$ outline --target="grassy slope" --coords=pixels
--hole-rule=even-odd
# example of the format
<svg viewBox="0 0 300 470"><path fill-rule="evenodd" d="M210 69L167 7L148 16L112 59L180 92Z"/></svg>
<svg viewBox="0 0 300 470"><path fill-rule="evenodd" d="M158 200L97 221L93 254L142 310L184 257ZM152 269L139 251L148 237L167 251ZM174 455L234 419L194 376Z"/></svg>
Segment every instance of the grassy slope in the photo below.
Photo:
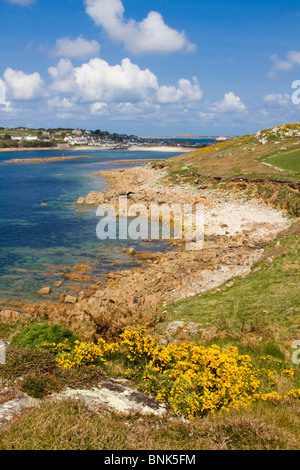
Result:
<svg viewBox="0 0 300 470"><path fill-rule="evenodd" d="M12 135L15 136L20 136L25 137L28 135L36 135L38 134L38 130L34 129L8 129L4 128L6 129L0 130L0 137L2 137L6 134Z"/></svg>
<svg viewBox="0 0 300 470"><path fill-rule="evenodd" d="M263 339L269 344L270 340L286 351L287 356L291 351L291 343L300 337L299 258L299 245L300 221L298 220L290 229L282 233L265 251L264 258L255 265L250 275L236 278L217 289L168 305L167 309L169 322L171 319L201 323L204 333L200 335L199 342L211 333L213 342L219 341L228 343L228 338L239 346L247 344L251 347L257 345L259 350Z"/></svg>
<svg viewBox="0 0 300 470"><path fill-rule="evenodd" d="M292 366L291 357L293 352L292 343L300 338L299 260L299 247L300 219L295 217L293 225L268 246L262 259L255 266L249 276L236 278L214 290L173 303L164 308L166 312L165 323L161 325L162 332L167 324L173 320L197 323L201 325L200 333L192 339L198 343L208 345L213 343L221 346L236 345L240 351L250 354L254 363L262 354L287 360ZM194 184L195 175L205 175L205 181L216 176L223 177L213 186L217 189L237 189L223 184L223 178L232 178L238 174L248 178L252 182L259 178L265 201L276 206L279 199L279 192L274 199L274 184L278 178L288 182L281 185L280 196L285 203L292 195L284 191L290 182L299 182L298 160L294 159L294 154L299 155L298 151L293 151L300 146L300 137L283 137L277 145L279 139L278 132L274 134L273 130L263 131L259 137L269 135L269 143L257 144L257 136L248 136L180 156L172 160L169 170L170 177ZM275 168L260 164L274 154L275 145L277 154L279 145L282 149L282 154L276 158L277 166L290 169L282 172ZM299 207L299 193L293 188L293 205ZM296 381L300 387L300 368L296 365ZM188 339L188 334L182 330L178 335L178 339ZM300 126L290 125L283 128L296 128L299 133ZM256 187L255 196L259 197L260 193ZM292 159L289 151L293 147ZM201 176L195 183L202 182ZM261 174L261 168L266 172ZM189 171L193 176L189 178Z"/></svg>
<svg viewBox="0 0 300 470"><path fill-rule="evenodd" d="M153 166L161 166L167 169L170 177L177 183L189 182L197 187L216 189L228 191L242 191L250 198L255 197L264 202L285 211L290 215L300 217L300 180L299 165L300 143L300 124L290 124L263 131L254 135L246 136L217 144L178 156L160 163L153 163Z"/></svg>
<svg viewBox="0 0 300 470"><path fill-rule="evenodd" d="M299 150L295 150L288 152L285 151L284 153L278 154L272 156L267 159L267 162L284 169L287 170L292 171L296 173L300 173L300 150L298 149Z"/></svg>
<svg viewBox="0 0 300 470"><path fill-rule="evenodd" d="M263 355L269 355L273 358L284 359L296 370L295 383L300 386L300 366L292 365L291 356L294 351L292 343L300 338L299 253L300 220L296 218L291 228L281 234L265 251L264 258L257 263L249 276L236 278L224 284L220 288L173 303L163 308L166 312L165 322L161 326L162 332L170 321L191 321L201 324L201 330L192 340L197 343L208 345L213 343L224 347L230 345L238 346L240 351L250 354L254 363ZM168 163L170 176L176 180L198 185L204 182L210 188L209 179L217 181L212 187L219 189L245 190L243 186L234 187L223 182L245 176L254 188L253 181L259 180L253 195L257 197L263 196L265 201L278 207L290 209L290 214L299 216L299 192L285 184L277 191L272 181L279 180L298 184L300 177L300 125L282 126L261 132L259 136L255 135L242 137L233 141L222 143L174 158ZM273 418L296 437L291 409L278 407L274 412ZM260 407L260 416L265 422L269 422L269 406L263 403ZM188 333L180 331L177 340L190 339ZM244 414L245 420L248 413L253 417L257 411L254 407ZM292 131L299 136L283 135ZM237 448L242 448L242 439L240 435L241 441L237 444ZM268 139L263 143L259 143L259 139ZM226 428L226 417L223 424ZM221 181L214 177L221 177Z"/></svg>
<svg viewBox="0 0 300 470"><path fill-rule="evenodd" d="M188 174L189 171L196 172L204 176L217 176L230 178L242 175L250 179L260 178L275 179L279 178L294 181L299 181L300 177L299 173L290 170L299 170L298 164L290 167L281 167L286 171L280 171L276 168L263 164L270 163L268 157L277 154L282 154L296 150L300 150L300 124L291 124L284 126L279 126L276 128L263 131L259 134L241 137L233 140L220 143L185 154L172 159L171 170L175 173ZM282 156L282 161L286 159ZM188 168L183 171L182 168Z"/></svg>
<svg viewBox="0 0 300 470"><path fill-rule="evenodd" d="M169 319L192 321L203 324L205 329L209 326L236 340L241 344L245 339L245 332L257 329L258 335L267 327L273 329L273 337L280 343L289 344L300 336L299 319L299 246L300 221L295 219L294 225L269 246L265 253L264 259L260 261L250 275L226 284L216 291L212 291L183 300L167 307ZM249 178L253 190L253 180L261 181L255 190L255 197L263 196L267 203L277 206L278 201L284 206L289 199L291 208L299 207L299 192L292 188L288 194L286 190L290 183L280 185L280 193L276 193L273 182L278 179L297 184L300 178L299 167L300 149L300 124L290 124L263 131L255 135L247 136L179 156L168 162L170 178L183 178L195 185L194 174L205 175L206 180L215 176L223 178L213 187L223 190L223 179L231 179L238 175ZM274 163L276 168L263 165L265 161ZM236 190L244 190L243 186L237 186ZM276 166L287 169L280 171ZM189 179L190 171L194 176ZM298 214L298 209L293 212Z"/></svg>
<svg viewBox="0 0 300 470"><path fill-rule="evenodd" d="M273 403L254 406L250 409L234 410L224 416L215 416L190 422L165 418L133 416L129 417L110 413L104 410L98 414L78 402L63 401L56 403L47 400L40 409L34 408L25 414L18 420L13 420L7 427L0 429L0 450L122 450L126 451L161 450L193 451L198 450L296 450L299 439L299 403L280 404ZM285 411L289 412L287 417Z"/></svg>

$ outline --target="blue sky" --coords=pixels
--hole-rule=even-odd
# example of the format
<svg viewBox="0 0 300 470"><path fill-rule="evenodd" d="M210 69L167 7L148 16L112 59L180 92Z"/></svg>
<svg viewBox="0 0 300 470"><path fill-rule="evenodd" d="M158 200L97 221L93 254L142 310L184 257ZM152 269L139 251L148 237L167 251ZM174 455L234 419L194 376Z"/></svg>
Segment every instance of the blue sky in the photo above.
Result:
<svg viewBox="0 0 300 470"><path fill-rule="evenodd" d="M279 124L300 121L300 105L292 102L292 83L300 79L300 1L251 1L219 0L213 1L191 0L65 0L0 0L0 126L65 127L77 127L140 135L165 135L186 134L205 135L250 133Z"/></svg>

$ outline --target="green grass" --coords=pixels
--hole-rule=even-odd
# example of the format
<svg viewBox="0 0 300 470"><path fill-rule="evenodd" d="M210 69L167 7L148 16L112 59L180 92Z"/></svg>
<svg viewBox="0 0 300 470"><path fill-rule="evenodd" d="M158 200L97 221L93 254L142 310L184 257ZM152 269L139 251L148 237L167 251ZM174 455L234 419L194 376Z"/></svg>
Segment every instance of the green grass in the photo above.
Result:
<svg viewBox="0 0 300 470"><path fill-rule="evenodd" d="M267 160L268 163L286 170L292 171L298 173L300 173L300 151L298 148L297 150L290 152L283 153L271 156Z"/></svg>
<svg viewBox="0 0 300 470"><path fill-rule="evenodd" d="M27 130L21 129L6 129L4 130L0 130L0 135L1 137L7 134L14 136L20 136L25 137L28 135L32 135L36 136L38 134L38 130L34 129L25 129Z"/></svg>
<svg viewBox="0 0 300 470"><path fill-rule="evenodd" d="M180 155L172 158L172 165L169 161L169 167L170 173L174 176L177 172L179 176L184 176L180 168L191 165L197 170L195 172L202 176L229 178L242 175L248 178L280 179L294 181L299 181L299 163L295 160L291 161L288 155L288 162L282 165L267 166L262 164L271 156L277 154L279 148L282 146L286 149L285 156L289 153L299 152L300 143L298 133L300 129L300 124L289 124L284 126L278 126L276 131L269 129L262 131L259 136L255 134L238 138L224 142L216 144ZM265 140L264 144L260 144L263 137ZM278 166L285 171L279 171ZM294 135L288 135L292 131Z"/></svg>
<svg viewBox="0 0 300 470"><path fill-rule="evenodd" d="M40 321L27 326L18 333L13 336L10 343L10 347L30 348L34 348L38 347L44 343L56 343L64 342L64 340L68 340L72 345L74 341L80 338L69 329L59 324L48 325L45 321Z"/></svg>
<svg viewBox="0 0 300 470"><path fill-rule="evenodd" d="M25 327L26 323L17 321L8 323L3 323L5 322L0 321L0 339L10 340L13 335L18 333Z"/></svg>
<svg viewBox="0 0 300 470"><path fill-rule="evenodd" d="M98 413L87 408L84 404L73 401L54 402L48 399L38 408L33 408L25 413L19 418L0 428L0 450L165 450L298 450L300 422L299 403L295 402L259 404L253 407L234 410L225 415L213 416L188 422L173 418L135 415L126 416L99 409Z"/></svg>
<svg viewBox="0 0 300 470"><path fill-rule="evenodd" d="M248 276L235 278L217 289L176 302L167 306L166 323L174 320L198 322L204 331L199 337L202 342L211 335L214 342L226 343L233 341L240 345L248 341L257 339L257 344L261 344L258 338L262 337L267 340L278 341L278 344L289 344L300 337L300 328L299 315L300 309L299 286L299 231L300 225L298 221L290 230L283 234L266 249L264 258L259 261Z"/></svg>

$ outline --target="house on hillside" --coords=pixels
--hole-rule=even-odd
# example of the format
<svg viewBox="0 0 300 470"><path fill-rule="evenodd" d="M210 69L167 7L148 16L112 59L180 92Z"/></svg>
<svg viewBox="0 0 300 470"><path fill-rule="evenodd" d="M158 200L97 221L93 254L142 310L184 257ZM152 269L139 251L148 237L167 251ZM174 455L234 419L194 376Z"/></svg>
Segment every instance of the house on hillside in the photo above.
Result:
<svg viewBox="0 0 300 470"><path fill-rule="evenodd" d="M41 133L41 137L44 138L50 138L51 136L50 132L46 131L44 131Z"/></svg>

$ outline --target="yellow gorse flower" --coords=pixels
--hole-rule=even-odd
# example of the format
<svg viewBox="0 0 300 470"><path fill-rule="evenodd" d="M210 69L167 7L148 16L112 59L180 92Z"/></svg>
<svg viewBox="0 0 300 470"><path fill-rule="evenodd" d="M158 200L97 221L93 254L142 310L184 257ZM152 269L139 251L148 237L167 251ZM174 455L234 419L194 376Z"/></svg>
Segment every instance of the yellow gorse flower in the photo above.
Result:
<svg viewBox="0 0 300 470"><path fill-rule="evenodd" d="M174 413L190 418L198 414L214 413L218 411L226 411L241 405L247 406L257 400L280 399L288 397L298 397L298 390L291 391L289 395L281 396L276 392L264 393L260 391L262 386L261 378L267 377L270 385L275 386L277 382L274 377L276 371L265 368L259 369L255 368L249 355L240 355L236 347L230 347L223 349L216 345L208 347L202 346L197 346L190 342L186 342L180 345L171 344L167 346L156 345L153 339L145 336L145 328L141 328L137 331L127 330L122 336L122 345L131 364L131 366L125 375L137 379L140 383L139 387L144 393L154 395L157 400L169 403ZM292 378L294 373L292 369L283 369L280 374ZM275 360L278 366L282 367L283 361ZM261 358L261 361L268 361L272 356Z"/></svg>
<svg viewBox="0 0 300 470"><path fill-rule="evenodd" d="M75 340L73 348L68 342L58 344L44 345L46 347L55 354L56 354L58 366L65 369L76 368L85 365L102 365L106 363L109 356L120 349L116 343L109 344L102 339L99 339L97 343L91 343L76 341Z"/></svg>
<svg viewBox="0 0 300 470"><path fill-rule="evenodd" d="M56 355L58 366L65 369L75 368L88 365L94 367L104 367L107 362L116 352L126 358L128 365L125 375L134 379L139 383L138 388L145 393L154 396L158 400L169 404L173 412L191 419L197 415L202 415L224 411L241 406L248 406L255 401L279 401L285 399L300 398L300 389L291 390L285 395L280 395L276 390L272 390L277 384L280 375L292 380L294 376L294 369L287 369L285 361L275 359L270 356L263 356L258 360L262 367L255 368L249 355L240 355L237 347L230 347L223 349L216 345L207 347L187 342L179 345L171 344L167 346L158 345L151 337L146 336L146 329L142 327L137 330L126 329L121 336L121 344L109 343L100 338L96 343L75 341L72 347L68 342L44 345L48 349Z"/></svg>

